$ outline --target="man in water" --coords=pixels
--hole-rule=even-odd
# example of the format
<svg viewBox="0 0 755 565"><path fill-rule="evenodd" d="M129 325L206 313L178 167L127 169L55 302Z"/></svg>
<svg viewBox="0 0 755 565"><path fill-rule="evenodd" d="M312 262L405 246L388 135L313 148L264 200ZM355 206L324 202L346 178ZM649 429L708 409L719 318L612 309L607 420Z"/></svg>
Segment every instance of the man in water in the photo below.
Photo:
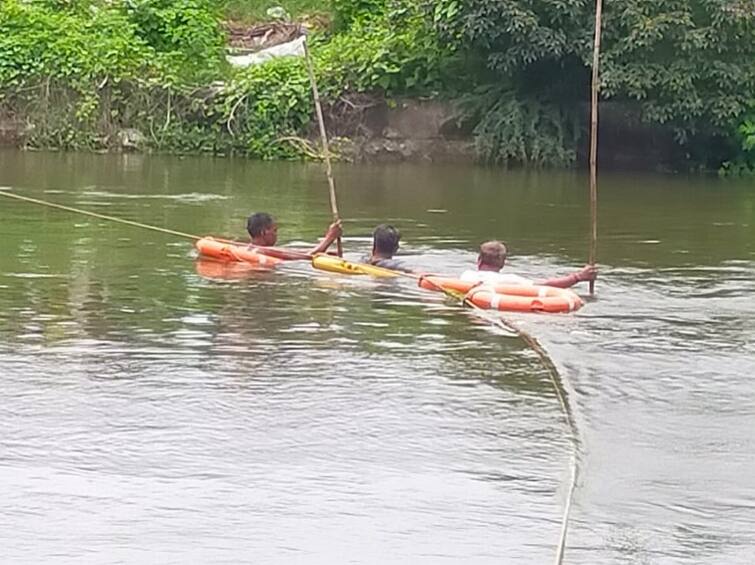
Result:
<svg viewBox="0 0 755 565"><path fill-rule="evenodd" d="M460 276L463 281L487 284L518 285L543 285L561 288L568 288L580 282L595 280L597 276L597 270L595 266L586 266L582 269L570 275L537 281L533 281L515 274L501 273L501 269L504 267L508 251L505 244L499 241L488 241L481 244L477 264L477 270L467 270Z"/></svg>
<svg viewBox="0 0 755 565"><path fill-rule="evenodd" d="M249 216L247 220L247 230L251 239L250 247L261 248L259 252L284 259L301 259L306 255L312 255L325 252L333 242L342 236L342 228L340 219L331 224L319 244L309 251L305 252L288 251L281 249L263 249L273 247L277 242L278 225L270 214L263 212L259 212Z"/></svg>
<svg viewBox="0 0 755 565"><path fill-rule="evenodd" d="M365 259L366 263L388 269L406 272L412 272L412 270L404 266L402 262L393 258L399 248L400 232L394 226L386 224L382 224L377 226L373 232L373 245L371 255Z"/></svg>

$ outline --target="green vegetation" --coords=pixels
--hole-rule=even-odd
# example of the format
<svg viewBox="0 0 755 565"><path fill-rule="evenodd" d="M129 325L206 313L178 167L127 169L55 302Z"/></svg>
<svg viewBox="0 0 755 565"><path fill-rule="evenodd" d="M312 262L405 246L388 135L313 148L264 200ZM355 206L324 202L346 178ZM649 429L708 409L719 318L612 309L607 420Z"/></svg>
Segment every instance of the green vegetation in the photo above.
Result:
<svg viewBox="0 0 755 565"><path fill-rule="evenodd" d="M122 132L135 129L142 133L132 142L147 149L176 152L236 153L261 158L281 158L301 156L301 145L290 141L306 133L312 120L312 104L304 61L294 58L278 59L242 70L230 68L223 59L220 19L210 0L128 0L111 4L87 0L6 1L0 8L0 113L20 117L31 124L26 143L35 146L98 150L118 145ZM403 7L358 21L333 38L316 37L312 39L316 70L324 94L333 100L346 91L374 91L425 94L440 85L444 50L421 31L424 24L420 10ZM394 25L396 18L402 18L403 26Z"/></svg>
<svg viewBox="0 0 755 565"><path fill-rule="evenodd" d="M735 134L735 138L739 143L739 150L736 156L733 160L724 162L719 172L724 176L732 176L755 175L755 110L749 114L736 129Z"/></svg>
<svg viewBox="0 0 755 565"><path fill-rule="evenodd" d="M728 137L744 115L755 91L755 9L750 1L738 0L672 0L664 2L648 2L641 0L614 0L605 4L601 63L603 98L626 103L637 109L644 122L673 128L678 143L686 146L689 153L704 165L718 165L704 162L712 139ZM448 41L456 44L486 69L477 75L484 81L507 85L512 98L523 103L534 100L551 108L564 116L564 127L569 123L576 108L587 100L592 49L594 1L543 0L535 3L525 0L438 0L434 5L434 17L439 33ZM488 111L495 112L497 106L490 106Z"/></svg>
<svg viewBox="0 0 755 565"><path fill-rule="evenodd" d="M246 0L5 0L0 6L0 114L28 122L27 144L68 148L106 149L122 143L124 132L141 132L130 142L146 149L177 152L235 153L261 158L297 157L303 153L298 139L310 133L313 115L305 68L301 59L279 59L243 70L231 68L224 60L224 17L256 21L277 3ZM461 0L295 0L281 4L293 16L325 14L333 27L310 38L316 70L326 101L333 103L346 93L368 93L379 97L430 96L458 100L459 120L472 126L481 159L492 163L570 166L585 132L579 124L588 97L594 8L593 1ZM634 0L614 0L605 7L602 61L602 97L632 107L644 122L671 129L694 167L719 167L728 175L753 171L753 94L755 90L755 10L747 0L672 0L660 4Z"/></svg>
<svg viewBox="0 0 755 565"><path fill-rule="evenodd" d="M284 2L277 2L273 0L221 0L219 4L227 19L240 22L264 22L269 20L268 10L279 6L284 7L287 13L294 19L321 15L328 16L332 13L332 6L330 0L288 0Z"/></svg>
<svg viewBox="0 0 755 565"><path fill-rule="evenodd" d="M129 1L113 7L86 0L39 0L32 2L6 0L0 9L0 113L23 118L30 126L28 143L38 146L95 149L113 144L120 127L148 127L153 130L156 111L171 100L172 92L192 84L199 84L219 74L225 66L223 58L223 36L206 0L182 0L180 10L167 0L145 2Z"/></svg>

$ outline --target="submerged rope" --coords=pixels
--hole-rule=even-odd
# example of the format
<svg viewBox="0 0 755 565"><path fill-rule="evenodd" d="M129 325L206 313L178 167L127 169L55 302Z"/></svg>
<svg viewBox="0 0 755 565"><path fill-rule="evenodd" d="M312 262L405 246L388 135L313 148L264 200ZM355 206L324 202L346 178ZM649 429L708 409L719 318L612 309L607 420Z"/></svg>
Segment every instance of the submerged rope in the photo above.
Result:
<svg viewBox="0 0 755 565"><path fill-rule="evenodd" d="M531 349L535 351L549 375L552 384L571 432L572 451L570 469L571 478L567 494L561 525L561 531L558 542L554 565L562 565L566 546L566 540L573 496L578 478L578 465L579 433L575 418L569 404L562 384L563 380L554 363L541 344L530 334L509 321L501 318L495 318L490 321L517 334Z"/></svg>
<svg viewBox="0 0 755 565"><path fill-rule="evenodd" d="M430 282L437 290L469 307L480 317L506 331L513 333L523 340L538 356L550 379L571 433L572 452L570 468L571 477L561 523L561 528L554 564L559 565L563 564L572 501L578 478L579 430L573 412L570 407L562 382L564 381L554 363L546 351L536 338L512 322L501 317L491 317L486 311L469 300L468 295L448 289L424 276L400 271L394 271L397 276L417 280L424 280Z"/></svg>
<svg viewBox="0 0 755 565"><path fill-rule="evenodd" d="M573 413L571 409L562 383L563 379L553 361L543 347L536 338L510 321L500 317L489 316L486 311L475 304L466 296L449 290L434 282L433 285L448 296L461 301L462 305L469 306L480 317L504 330L515 334L525 342L538 356L548 374L571 433L572 453L570 467L571 478L561 523L561 528L554 564L559 565L563 564L572 501L578 478L579 430ZM406 273L400 273L415 278L417 276ZM433 282L428 277L423 280Z"/></svg>

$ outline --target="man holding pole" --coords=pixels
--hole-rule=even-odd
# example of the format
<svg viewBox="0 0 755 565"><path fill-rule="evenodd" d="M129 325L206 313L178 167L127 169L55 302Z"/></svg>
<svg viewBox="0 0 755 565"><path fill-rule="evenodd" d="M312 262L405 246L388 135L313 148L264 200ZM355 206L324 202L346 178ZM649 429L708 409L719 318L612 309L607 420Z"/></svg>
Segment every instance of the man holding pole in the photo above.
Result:
<svg viewBox="0 0 755 565"><path fill-rule="evenodd" d="M477 270L467 270L461 276L461 280L469 282L494 284L529 285L534 284L562 288L568 288L580 282L587 281L593 282L597 277L597 268L593 265L588 265L576 272L562 277L554 277L542 280L533 281L512 273L500 273L501 269L504 267L508 252L506 245L499 241L488 241L481 244L477 264Z"/></svg>
<svg viewBox="0 0 755 565"><path fill-rule="evenodd" d="M289 251L278 248L274 250L268 249L274 247L277 242L278 226L273 217L265 212L258 212L249 216L247 220L247 230L251 239L250 246L258 248L260 252L284 259L294 260L320 253L326 252L329 247L342 236L341 220L334 221L329 227L319 244L307 252Z"/></svg>

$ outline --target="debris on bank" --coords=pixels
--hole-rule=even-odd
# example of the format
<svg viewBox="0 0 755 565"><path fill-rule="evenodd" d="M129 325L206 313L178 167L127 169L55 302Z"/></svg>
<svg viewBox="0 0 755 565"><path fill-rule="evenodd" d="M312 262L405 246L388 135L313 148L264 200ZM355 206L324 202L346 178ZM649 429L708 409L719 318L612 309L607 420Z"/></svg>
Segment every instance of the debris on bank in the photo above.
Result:
<svg viewBox="0 0 755 565"><path fill-rule="evenodd" d="M225 26L228 34L228 46L230 51L239 53L243 52L250 53L292 41L297 38L299 34L300 24L291 22L273 22L251 25L234 22L227 22Z"/></svg>
<svg viewBox="0 0 755 565"><path fill-rule="evenodd" d="M302 35L291 41L283 43L277 44L271 47L261 49L258 51L245 54L227 54L226 59L231 65L239 67L246 67L251 65L260 64L275 58L291 56L304 56L304 43L305 37Z"/></svg>
<svg viewBox="0 0 755 565"><path fill-rule="evenodd" d="M227 22L225 26L228 34L228 51L226 58L231 65L242 67L258 64L277 57L294 56L303 56L303 38L301 30L326 29L331 25L328 18L320 15L303 17L297 22L288 21L288 15L283 12L277 12L272 9L267 14L279 20L275 21L253 24L244 24L237 22Z"/></svg>

